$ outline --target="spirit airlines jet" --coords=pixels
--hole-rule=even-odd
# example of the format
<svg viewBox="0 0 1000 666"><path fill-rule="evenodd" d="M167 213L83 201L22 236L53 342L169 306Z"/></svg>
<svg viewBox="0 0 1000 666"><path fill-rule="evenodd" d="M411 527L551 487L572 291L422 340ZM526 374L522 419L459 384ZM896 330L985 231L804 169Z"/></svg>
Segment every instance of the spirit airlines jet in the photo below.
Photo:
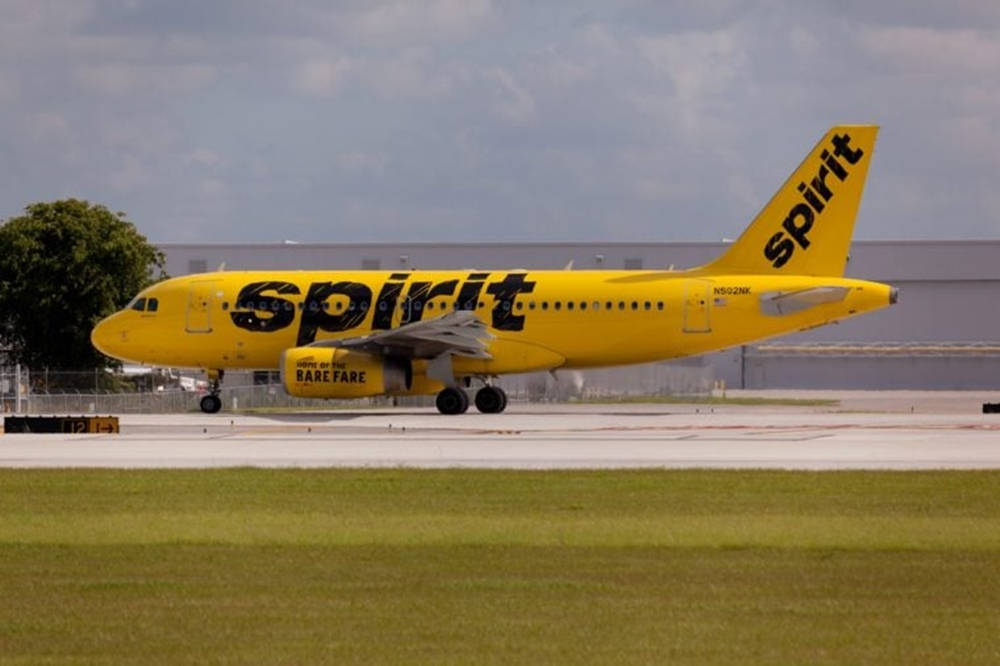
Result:
<svg viewBox="0 0 1000 666"><path fill-rule="evenodd" d="M881 283L843 278L853 228L876 138L876 126L836 126L825 135L744 232L717 260L689 270L566 271L504 270L423 271L319 271L215 272L168 279L143 290L126 308L101 321L92 332L92 342L102 353L129 362L206 370L212 390L201 399L201 409L210 413L220 410L219 386L225 369L279 369L284 389L291 395L312 398L355 398L363 396L437 394L436 407L444 414L464 413L470 404L465 388L482 383L473 400L479 412L503 412L507 397L491 380L501 374L639 363L699 354L822 325L896 303L897 289Z"/></svg>

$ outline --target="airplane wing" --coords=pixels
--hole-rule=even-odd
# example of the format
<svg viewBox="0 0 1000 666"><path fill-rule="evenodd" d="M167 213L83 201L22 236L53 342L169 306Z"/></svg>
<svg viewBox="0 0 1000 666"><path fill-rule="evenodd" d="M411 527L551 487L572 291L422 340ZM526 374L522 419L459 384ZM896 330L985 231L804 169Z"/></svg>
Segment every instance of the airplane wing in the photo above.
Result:
<svg viewBox="0 0 1000 666"><path fill-rule="evenodd" d="M760 297L760 304L762 313L777 316L791 314L822 304L842 301L850 290L846 287L832 286L822 286L803 290L787 292L778 291L762 293Z"/></svg>
<svg viewBox="0 0 1000 666"><path fill-rule="evenodd" d="M489 341L495 337L487 330L486 324L479 319L473 311L459 310L434 318L403 325L397 328L379 331L362 336L313 342L307 346L347 348L380 355L414 359L431 359L446 353L473 358L488 359L493 357L486 351Z"/></svg>

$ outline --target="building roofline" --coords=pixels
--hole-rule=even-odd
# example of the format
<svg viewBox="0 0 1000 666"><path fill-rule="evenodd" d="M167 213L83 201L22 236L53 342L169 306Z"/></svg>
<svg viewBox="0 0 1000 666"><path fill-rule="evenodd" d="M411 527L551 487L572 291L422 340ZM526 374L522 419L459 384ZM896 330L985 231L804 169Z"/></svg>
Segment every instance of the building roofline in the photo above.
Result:
<svg viewBox="0 0 1000 666"><path fill-rule="evenodd" d="M229 249L280 249L307 248L311 249L334 248L379 248L398 247L443 248L520 247L592 247L597 248L647 246L698 247L715 247L727 245L733 241L649 241L637 240L633 241L521 241L441 242L419 241L375 242L348 242L342 243L320 242L274 243L180 242L154 243L158 247L167 249L196 248ZM1000 245L1000 239L929 239L895 240L880 239L876 240L853 240L852 245L939 246L964 246Z"/></svg>

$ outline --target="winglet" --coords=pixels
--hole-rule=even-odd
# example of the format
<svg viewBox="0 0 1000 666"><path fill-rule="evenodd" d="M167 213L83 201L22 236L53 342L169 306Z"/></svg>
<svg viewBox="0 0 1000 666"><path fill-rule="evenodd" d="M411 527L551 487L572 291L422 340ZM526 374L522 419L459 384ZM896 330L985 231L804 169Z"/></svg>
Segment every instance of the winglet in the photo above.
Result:
<svg viewBox="0 0 1000 666"><path fill-rule="evenodd" d="M872 125L844 125L831 128L755 218L746 230L718 259L696 270L711 274L733 273L843 276L854 226L879 127Z"/></svg>

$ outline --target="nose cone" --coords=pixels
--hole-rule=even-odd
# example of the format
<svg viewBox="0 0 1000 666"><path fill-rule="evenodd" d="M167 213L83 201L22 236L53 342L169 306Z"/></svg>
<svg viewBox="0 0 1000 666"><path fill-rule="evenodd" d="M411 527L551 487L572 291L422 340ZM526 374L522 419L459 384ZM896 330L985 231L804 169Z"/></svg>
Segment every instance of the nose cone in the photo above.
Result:
<svg viewBox="0 0 1000 666"><path fill-rule="evenodd" d="M114 347L114 344L117 331L114 322L115 315L112 315L98 322L91 332L91 341L93 346L101 353L111 357L117 357Z"/></svg>

